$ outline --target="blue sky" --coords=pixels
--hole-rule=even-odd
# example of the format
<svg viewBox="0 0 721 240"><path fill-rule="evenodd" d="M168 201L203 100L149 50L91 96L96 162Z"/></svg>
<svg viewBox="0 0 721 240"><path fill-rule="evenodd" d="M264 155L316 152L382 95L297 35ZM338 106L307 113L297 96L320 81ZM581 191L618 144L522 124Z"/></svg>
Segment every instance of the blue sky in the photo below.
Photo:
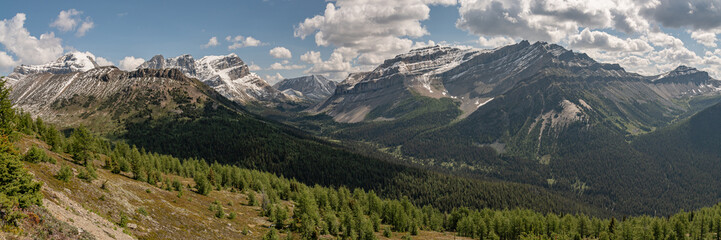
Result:
<svg viewBox="0 0 721 240"><path fill-rule="evenodd" d="M649 75L669 70L680 64L692 65L709 71L718 78L721 73L721 51L717 46L717 38L721 31L721 3L717 0L657 0L641 1L617 0L583 1L527 0L400 0L396 1L364 0L316 1L272 0L252 1L8 1L0 9L0 65L0 74L8 74L16 64L38 64L73 50L87 51L118 66L130 67L157 54L172 57L188 53L197 59L203 56L236 53L260 75L272 83L282 77L293 77L310 74L324 74L339 80L349 72L367 70L388 58L413 48L433 44L450 45L462 47L491 48L513 43L524 39L557 43L577 51L583 51L602 62L617 62L629 70ZM277 47L288 49L293 57L270 54L270 50ZM19 22L18 13L25 14L21 29L6 27ZM241 36L238 48L228 49L234 43L225 39ZM213 36L218 44L205 46ZM260 41L256 42L243 44L247 37ZM35 38L37 45L22 38ZM64 19L61 10L68 16Z"/></svg>

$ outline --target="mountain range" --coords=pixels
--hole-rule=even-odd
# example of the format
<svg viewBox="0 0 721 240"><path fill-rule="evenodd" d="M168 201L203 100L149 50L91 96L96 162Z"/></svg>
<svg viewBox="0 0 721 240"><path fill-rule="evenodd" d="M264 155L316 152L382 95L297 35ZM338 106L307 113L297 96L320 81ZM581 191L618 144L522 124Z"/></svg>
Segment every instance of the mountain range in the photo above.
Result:
<svg viewBox="0 0 721 240"><path fill-rule="evenodd" d="M196 61L192 56L188 54L166 59L161 55L157 55L136 68L141 69L148 68L153 69L176 68L183 72L186 76L197 79L213 88L226 98L242 103L251 102L280 102L291 101L290 97L275 89L264 80L254 73L250 72L249 68L236 54L231 54L224 56L206 56Z"/></svg>
<svg viewBox="0 0 721 240"><path fill-rule="evenodd" d="M571 51L555 44L523 42L489 50L435 46L416 49L387 60L371 71L354 73L338 84L321 76L310 76L284 80L271 86L252 72L237 55L207 56L196 61L189 55L166 59L159 54L132 71L123 71L111 66L98 66L89 53L71 53L51 63L35 66L19 66L9 77L13 102L24 111L65 128L85 125L96 131L157 152L208 159L271 171L312 183L349 185L375 188L397 182L397 178L387 179L384 168L394 169L393 174L410 171L405 168L431 170L478 179L531 186L552 196L581 202L575 208L588 204L609 213L640 214L655 211L670 213L682 207L693 208L715 203L720 195L714 189L721 186L712 176L713 144L697 144L708 154L701 163L686 155L673 160L660 155L662 142L695 146L700 132L665 134L669 131L695 131L686 124L716 108L721 100L721 82L710 77L708 73L685 65L654 77L628 72L617 64L599 63L585 54ZM299 103L308 109L277 114L274 103ZM450 198L435 203L422 191L426 203L456 206ZM404 190L397 186L385 193L394 194ZM367 178L355 179L357 172L364 172ZM683 181L705 183L691 187ZM671 139L673 135L690 136L683 139ZM361 170L346 171L351 164Z"/></svg>
<svg viewBox="0 0 721 240"><path fill-rule="evenodd" d="M333 94L336 88L336 82L330 80L321 75L313 75L309 76L305 76L296 78L285 79L272 86L289 96L293 96L300 99L315 103L322 101L326 99Z"/></svg>

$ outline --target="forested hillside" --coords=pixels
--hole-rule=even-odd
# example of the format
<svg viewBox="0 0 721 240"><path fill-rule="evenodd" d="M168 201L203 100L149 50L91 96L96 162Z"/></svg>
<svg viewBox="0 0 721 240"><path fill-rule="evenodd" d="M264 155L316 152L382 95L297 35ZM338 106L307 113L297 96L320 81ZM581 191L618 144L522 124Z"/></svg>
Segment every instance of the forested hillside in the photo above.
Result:
<svg viewBox="0 0 721 240"><path fill-rule="evenodd" d="M178 199L173 201L194 201L213 202L199 214L214 216L200 221L215 226L219 223L236 223L238 214L259 214L270 229L261 233L254 233L246 229L232 234L255 238L278 239L283 236L298 239L338 238L357 239L401 238L408 239L434 239L461 236L477 239L696 239L716 238L721 232L721 205L690 212L683 212L667 217L647 217L600 218L582 214L540 213L524 209L501 210L460 207L445 211L429 206L420 207L405 197L395 198L381 198L375 192L361 189L311 187L297 181L262 172L221 164L209 164L205 161L194 159L180 159L167 155L154 154L123 143L110 141L96 136L82 127L78 128L67 138L39 119L33 120L26 114L6 120L9 112L2 111L8 131L13 135L35 137L50 144L31 144L22 158L36 174L52 174L41 178L50 185L70 183L74 186L93 186L93 182L104 181L96 191L105 192L104 188L121 186L123 181L137 181L148 186L137 197L152 199L177 193ZM84 201L96 203L88 207L92 211L99 211L106 203L113 208L102 216L134 236L143 239L174 236L180 232L154 228L137 228L137 224L147 223L148 219L166 220L161 211L169 202L157 205L145 205L136 209L124 209L110 200L95 202L92 197L83 196ZM19 192L20 199L36 199L13 201L17 208L24 209L39 204L38 183L32 183L19 160L22 156L16 151L14 159L3 155L3 159L14 161L16 168L5 176L26 176L23 181L31 187ZM26 231L38 226L27 222L22 214L10 219L5 211L2 223L7 227L14 222L22 223L15 230ZM241 193L247 200L240 206L217 201ZM66 232L63 238L93 238L93 235L80 235L76 232ZM34 230L26 232L32 237L49 236ZM56 157L63 155L71 157L66 159ZM438 231L451 232L439 235ZM198 206L187 202L186 206ZM243 209L259 209L250 212ZM116 174L122 178L109 177ZM211 197L197 198L204 195Z"/></svg>

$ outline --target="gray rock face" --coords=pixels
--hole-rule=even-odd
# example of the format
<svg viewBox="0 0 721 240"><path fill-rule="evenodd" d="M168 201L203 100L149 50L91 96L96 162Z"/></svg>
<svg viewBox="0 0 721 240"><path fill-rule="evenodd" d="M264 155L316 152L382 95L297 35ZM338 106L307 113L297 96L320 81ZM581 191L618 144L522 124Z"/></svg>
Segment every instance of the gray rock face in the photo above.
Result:
<svg viewBox="0 0 721 240"><path fill-rule="evenodd" d="M293 90L293 95L298 98L312 102L319 102L324 100L333 94L336 88L336 83L328 79L321 75L312 75L310 76L306 76L284 80L274 85L273 87L281 91L286 92L286 90ZM300 97L295 91L301 93Z"/></svg>
<svg viewBox="0 0 721 240"><path fill-rule="evenodd" d="M138 69L148 68L152 69L173 68L181 70L186 76L198 79L209 86L213 88L226 98L242 103L251 102L284 102L291 99L279 91L273 88L265 81L255 74L250 72L249 68L237 55L233 54L222 56L207 56L195 61L192 56L186 54L174 58L164 59L162 55L157 55L139 66Z"/></svg>
<svg viewBox="0 0 721 240"><path fill-rule="evenodd" d="M110 99L113 95L123 92L129 92L133 89L142 88L151 88L156 89L190 83L190 79L177 69L165 69L161 70L143 69L130 72L126 72L112 66L94 68L84 72L74 72L63 74L55 74L47 73L31 75L14 85L10 97L16 106L36 117L41 117L45 120L53 122L64 117L56 110L65 101L78 97L87 97L91 96L95 99ZM126 99L118 99L119 103Z"/></svg>
<svg viewBox="0 0 721 240"><path fill-rule="evenodd" d="M671 71L667 73L652 77L652 81L656 83L687 83L691 82L695 84L708 84L708 82L711 78L707 72L696 70L698 69L682 65Z"/></svg>

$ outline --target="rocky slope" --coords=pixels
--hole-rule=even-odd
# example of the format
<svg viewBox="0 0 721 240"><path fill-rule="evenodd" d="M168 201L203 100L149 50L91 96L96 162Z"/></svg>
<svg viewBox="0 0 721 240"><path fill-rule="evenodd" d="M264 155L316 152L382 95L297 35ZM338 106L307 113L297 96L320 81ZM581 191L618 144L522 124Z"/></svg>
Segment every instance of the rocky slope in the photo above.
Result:
<svg viewBox="0 0 721 240"><path fill-rule="evenodd" d="M178 69L188 77L195 78L210 86L227 98L241 103L256 102L284 102L292 99L275 89L265 81L255 74L250 72L248 67L236 54L231 54L224 56L207 56L195 61L191 55L182 55L177 57L165 59L162 55L157 55L141 65L136 69L148 68L153 69L174 68Z"/></svg>
<svg viewBox="0 0 721 240"><path fill-rule="evenodd" d="M94 68L86 71L66 71L66 73L40 73L28 75L12 84L11 98L15 106L32 115L60 125L62 127L72 127L82 124L103 132L110 132L122 129L123 125L133 119L142 119L170 115L191 116L209 103L217 105L222 104L232 106L232 103L210 88L197 80L186 77L179 69L144 69L128 72L110 66Z"/></svg>
<svg viewBox="0 0 721 240"><path fill-rule="evenodd" d="M340 83L334 94L326 101L315 106L311 111L327 113L339 122L357 122L368 120L368 113L388 104L397 104L414 94L434 98L450 98L455 100L463 112L461 118L468 116L484 105L516 88L523 87L523 81L542 75L554 75L573 76L565 81L557 81L558 84L574 84L582 90L592 90L594 96L611 99L621 112L642 111L646 110L630 107L618 106L628 101L647 102L657 105L665 113L685 110L684 104L675 103L675 100L692 96L718 93L721 88L719 82L712 79L705 73L692 68L682 67L664 75L649 77L627 72L617 64L601 64L582 53L575 53L557 45L538 42L534 44L524 41L520 43L492 50L459 49L439 46L417 49L388 60L370 72L352 75ZM641 125L653 125L654 123L642 122ZM560 100L553 104L562 105Z"/></svg>
<svg viewBox="0 0 721 240"><path fill-rule="evenodd" d="M59 58L55 61L39 65L23 65L16 67L12 73L7 77L8 83L13 84L31 75L48 73L53 74L62 74L76 72L84 72L100 66L95 61L95 56L88 52L71 52Z"/></svg>
<svg viewBox="0 0 721 240"><path fill-rule="evenodd" d="M334 93L337 84L321 75L312 75L310 76L305 76L296 78L286 79L272 86L288 95L296 97L309 102L316 103L324 100Z"/></svg>
<svg viewBox="0 0 721 240"><path fill-rule="evenodd" d="M486 51L433 47L416 50L389 60L371 72L353 75L340 84L333 96L312 110L328 114L340 122L361 122L357 124L342 124L330 135L342 138L374 142L381 145L383 150L406 157L409 161L463 172L540 185L588 196L588 201L613 209L616 204L624 206L623 211L648 212L656 210L669 212L677 206L668 203L682 202L686 208L714 203L711 199L685 185L685 180L674 178L693 157L663 163L646 151L641 151L630 144L638 136L661 129L721 101L721 83L709 77L708 73L684 66L658 76L643 76L628 72L616 64L599 63L585 54L569 51L557 45L544 43L525 42ZM691 197L687 200L665 192L674 192Z"/></svg>

